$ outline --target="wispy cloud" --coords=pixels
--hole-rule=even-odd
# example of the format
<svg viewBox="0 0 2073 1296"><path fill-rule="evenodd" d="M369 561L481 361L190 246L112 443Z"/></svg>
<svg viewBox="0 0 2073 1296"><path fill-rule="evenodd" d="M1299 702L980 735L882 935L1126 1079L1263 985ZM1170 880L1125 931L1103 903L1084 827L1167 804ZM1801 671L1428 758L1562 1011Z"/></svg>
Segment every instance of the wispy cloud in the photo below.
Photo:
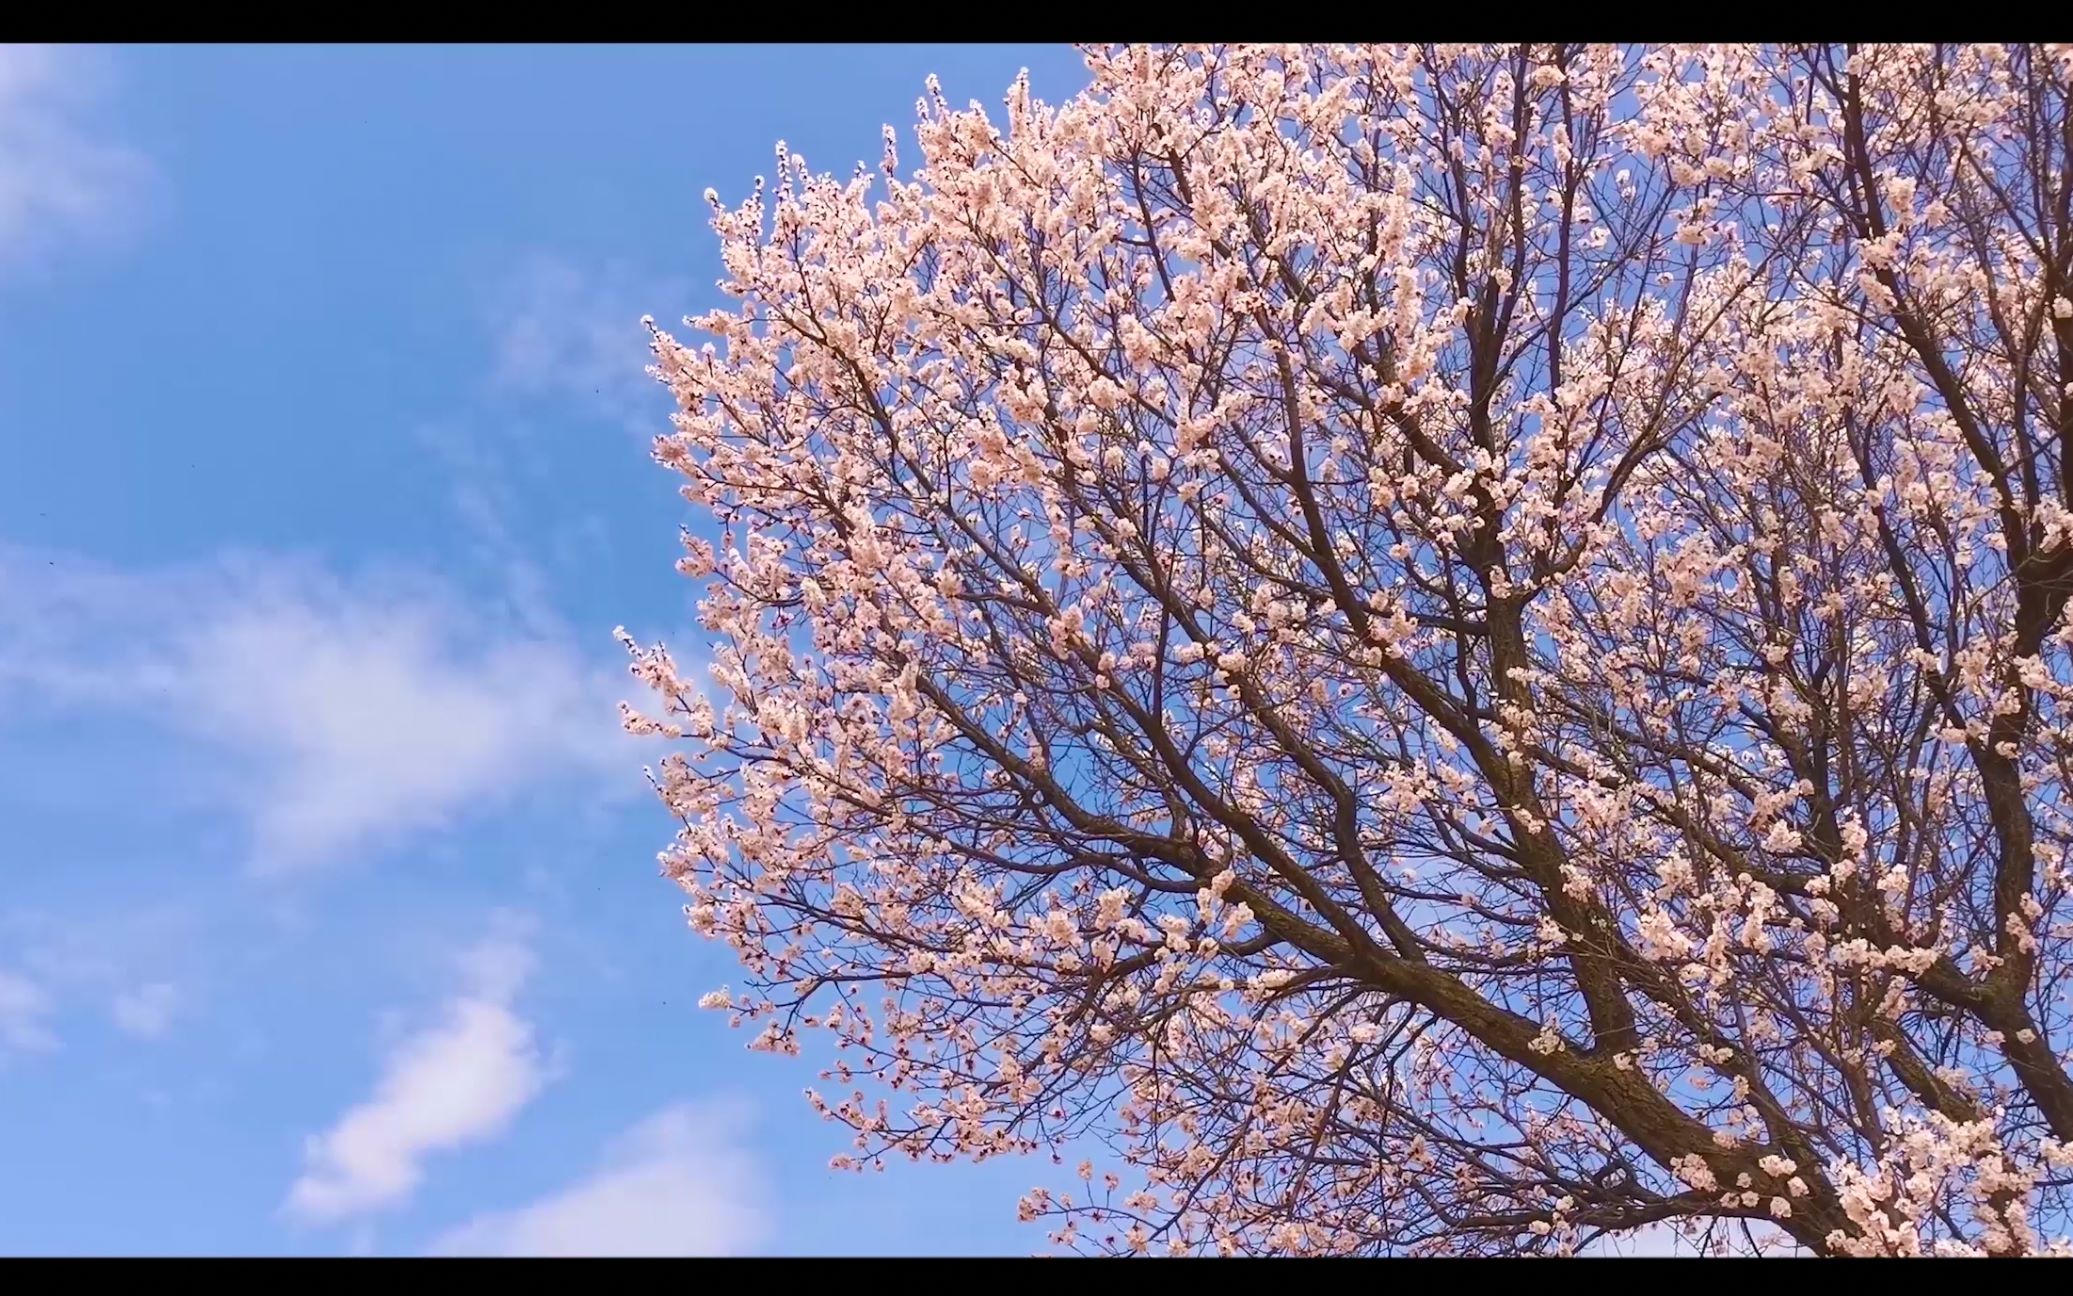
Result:
<svg viewBox="0 0 2073 1296"><path fill-rule="evenodd" d="M645 371L652 358L641 318L693 299L685 282L672 277L636 273L622 265L584 266L565 256L536 251L519 258L478 288L477 303L485 351L483 370L467 404L417 426L417 440L448 477L453 514L467 535L468 556L499 588L508 605L529 628L551 625L560 598L611 556L613 525L604 512L569 507L574 498L603 499L622 492L600 480L632 468L641 486L656 483L646 459L650 439L668 426L669 397Z"/></svg>
<svg viewBox="0 0 2073 1296"><path fill-rule="evenodd" d="M529 922L504 916L490 936L462 957L462 988L444 1004L435 1022L403 1040L388 1057L373 1096L345 1113L329 1130L308 1140L305 1172L291 1187L284 1209L294 1217L313 1223L334 1223L400 1203L414 1193L431 1155L495 1138L544 1087L549 1073L532 1024L513 1009L513 1000L533 967Z"/></svg>
<svg viewBox="0 0 2073 1296"><path fill-rule="evenodd" d="M667 396L645 372L651 361L646 333L640 323L643 315L669 316L675 304L690 300L687 283L672 278L640 275L622 266L584 268L561 256L537 254L525 258L488 300L494 350L490 379L494 391L511 397L563 399L653 432L660 429L659 414L667 409Z"/></svg>
<svg viewBox="0 0 2073 1296"><path fill-rule="evenodd" d="M40 45L0 45L0 261L10 261L62 240L117 230L144 195L153 172L142 156L126 146L99 136L90 124L93 109L106 83L106 70L96 52Z"/></svg>
<svg viewBox="0 0 2073 1296"><path fill-rule="evenodd" d="M162 1036L191 1006L189 990L182 984L195 949L201 943L192 914L182 907L109 905L104 898L92 913L62 916L29 907L0 911L0 944L12 950L15 973L0 969L0 1049L11 1036L18 1048L48 1048L57 1043L57 1021L89 1005L104 1006L117 1029L142 1039Z"/></svg>
<svg viewBox="0 0 2073 1296"><path fill-rule="evenodd" d="M42 986L23 975L0 969L0 1050L39 1052L54 1049L58 1046L58 1039L46 1024L54 1008L52 997Z"/></svg>
<svg viewBox="0 0 2073 1296"><path fill-rule="evenodd" d="M167 982L151 982L118 992L110 1002L111 1017L118 1029L137 1038L153 1039L165 1036L181 1008L181 996L177 987Z"/></svg>
<svg viewBox="0 0 2073 1296"><path fill-rule="evenodd" d="M547 778L632 768L612 705L624 691L602 642L586 657L563 634L468 620L452 590L408 572L348 582L306 564L248 557L191 569L135 572L0 552L0 589L12 611L0 634L0 725L11 705L97 708L163 722L228 756L235 772L221 790L248 819L257 871L287 873L415 832L443 827L471 810L496 805Z"/></svg>
<svg viewBox="0 0 2073 1296"><path fill-rule="evenodd" d="M594 1172L559 1191L517 1209L482 1214L438 1238L430 1249L437 1254L491 1256L707 1256L745 1254L757 1250L771 1232L763 1181L755 1161L738 1143L745 1113L733 1105L681 1104L659 1111L613 1141Z"/></svg>
<svg viewBox="0 0 2073 1296"><path fill-rule="evenodd" d="M551 766L598 753L608 720L572 654L559 644L535 639L472 642L430 605L376 604L322 606L291 601L235 608L186 636L168 683L194 703L188 719L212 737L263 757L272 771L251 803L259 860L282 867L329 858L375 834L437 826L473 802L495 798Z"/></svg>

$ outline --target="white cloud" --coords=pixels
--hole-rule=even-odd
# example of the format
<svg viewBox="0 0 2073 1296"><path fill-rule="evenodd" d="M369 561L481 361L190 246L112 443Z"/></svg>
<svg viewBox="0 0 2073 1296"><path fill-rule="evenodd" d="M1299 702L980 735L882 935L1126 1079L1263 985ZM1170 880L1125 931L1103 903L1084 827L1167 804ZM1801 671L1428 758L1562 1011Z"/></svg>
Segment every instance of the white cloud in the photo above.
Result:
<svg viewBox="0 0 2073 1296"><path fill-rule="evenodd" d="M587 692L583 669L560 644L533 639L469 644L431 608L381 604L327 608L294 602L235 609L189 636L176 668L178 689L195 704L188 717L228 743L264 755L274 770L252 805L260 859L288 864L331 856L375 832L437 826L468 803L496 796L549 764L595 752L610 716Z"/></svg>
<svg viewBox="0 0 2073 1296"><path fill-rule="evenodd" d="M500 803L543 779L578 774L624 779L633 765L612 704L627 690L603 664L610 649L601 634L596 656L585 659L562 634L468 621L448 587L406 574L344 583L319 570L277 559L229 559L205 568L138 573L0 552L0 595L15 609L0 630L0 724L5 724L10 681L16 708L52 704L135 711L186 732L231 758L236 775L221 792L248 818L258 871L286 873L415 831L441 828L466 812Z"/></svg>
<svg viewBox="0 0 2073 1296"><path fill-rule="evenodd" d="M0 973L0 1040L5 1038L10 1002L19 1021L32 1014L39 1024L32 1035L50 1042L51 1031L40 1024L41 1019L69 1012L86 1002L104 1005L118 1030L143 1038L160 1037L191 1005L186 969L196 951L207 943L187 906L111 905L102 896L89 912L64 916L33 908L0 910L0 943L15 949L19 974ZM22 992L24 982L34 993Z"/></svg>
<svg viewBox="0 0 2073 1296"><path fill-rule="evenodd" d="M54 1006L50 995L37 983L23 976L0 969L0 1048L24 1051L47 1051L58 1047L58 1040L45 1023Z"/></svg>
<svg viewBox="0 0 2073 1296"><path fill-rule="evenodd" d="M744 1114L736 1107L682 1104L658 1112L612 1142L594 1173L542 1199L516 1209L482 1214L439 1237L430 1248L435 1254L491 1256L706 1256L746 1254L757 1249L770 1233L762 1177L752 1157L738 1145Z"/></svg>
<svg viewBox="0 0 2073 1296"><path fill-rule="evenodd" d="M668 408L667 396L645 371L652 362L642 316L669 317L672 303L688 300L687 285L678 280L639 275L617 265L585 270L558 256L539 254L524 259L489 301L495 340L491 385L498 392L522 397L570 399L652 433L662 428L661 413Z"/></svg>
<svg viewBox="0 0 2073 1296"><path fill-rule="evenodd" d="M428 1156L496 1137L543 1087L549 1075L531 1023L512 1010L511 1002L533 965L528 924L506 917L490 937L462 957L463 989L445 1004L436 1022L403 1040L389 1055L373 1097L346 1112L328 1131L307 1141L305 1173L291 1187L284 1209L304 1221L330 1224L405 1201L421 1181Z"/></svg>
<svg viewBox="0 0 2073 1296"><path fill-rule="evenodd" d="M97 137L85 120L103 85L102 69L92 51L49 46L0 44L0 260L41 249L53 240L111 230L140 200L151 170L140 155L123 146Z"/></svg>
<svg viewBox="0 0 2073 1296"><path fill-rule="evenodd" d="M117 1027L125 1033L141 1038L152 1039L161 1037L168 1031L180 1007L181 997L176 987L169 982L151 982L122 991L113 998L110 1009L112 1018Z"/></svg>

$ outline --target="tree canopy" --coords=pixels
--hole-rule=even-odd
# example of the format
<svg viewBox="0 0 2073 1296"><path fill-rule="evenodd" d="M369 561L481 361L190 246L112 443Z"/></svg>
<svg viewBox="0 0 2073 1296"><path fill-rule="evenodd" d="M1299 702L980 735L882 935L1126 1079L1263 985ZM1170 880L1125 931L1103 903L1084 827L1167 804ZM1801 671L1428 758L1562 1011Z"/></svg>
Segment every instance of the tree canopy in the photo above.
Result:
<svg viewBox="0 0 2073 1296"><path fill-rule="evenodd" d="M655 335L656 370L680 409L655 451L702 514L678 566L702 585L703 675L628 639L656 700L627 724L682 740L653 775L683 829L664 857L695 929L733 944L750 984L712 997L780 1053L823 1031L837 1059L815 1103L856 1135L851 1157L981 1158L1101 1140L1125 1174L1024 1199L1069 1244L1107 1250L1364 1254L1557 1252L1657 1224L1719 1249L1757 1229L1823 1255L2065 1251L2073 1144L2068 987L2073 558L2073 47L1132 46L1087 51L1088 88L1054 107L1013 86L1002 119L925 97L908 170L888 129L882 166L841 180L790 156L738 206L711 196L732 304Z"/></svg>

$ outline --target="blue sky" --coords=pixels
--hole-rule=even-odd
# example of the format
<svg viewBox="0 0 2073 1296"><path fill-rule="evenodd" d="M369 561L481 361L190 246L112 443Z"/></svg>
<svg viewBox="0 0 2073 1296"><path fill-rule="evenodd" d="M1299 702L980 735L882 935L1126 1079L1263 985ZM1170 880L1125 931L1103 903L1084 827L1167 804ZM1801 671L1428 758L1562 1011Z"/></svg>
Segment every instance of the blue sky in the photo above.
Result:
<svg viewBox="0 0 2073 1296"><path fill-rule="evenodd" d="M660 751L617 734L613 703L632 692L611 627L694 649L693 589L670 570L685 509L646 451L667 404L646 379L641 314L668 320L712 305L719 269L701 192L742 195L782 140L824 170L878 158L880 123L906 128L931 71L953 99L996 104L1019 67L1054 102L1082 84L1068 48L875 47L0 48L0 1253L412 1254L426 1252L1029 1253L1044 1241L1013 1218L1016 1195L1055 1172L1030 1162L843 1176L825 1168L842 1141L800 1099L811 1065L757 1054L695 1001L735 971L727 951L692 937L653 862L670 829L639 773Z"/></svg>

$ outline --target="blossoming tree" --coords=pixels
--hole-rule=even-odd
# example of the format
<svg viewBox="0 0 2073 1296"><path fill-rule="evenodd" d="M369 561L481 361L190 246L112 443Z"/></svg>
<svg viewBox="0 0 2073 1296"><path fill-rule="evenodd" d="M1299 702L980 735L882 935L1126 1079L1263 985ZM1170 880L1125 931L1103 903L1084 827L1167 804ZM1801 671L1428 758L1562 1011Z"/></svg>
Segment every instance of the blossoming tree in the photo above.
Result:
<svg viewBox="0 0 2073 1296"><path fill-rule="evenodd" d="M1011 88L1004 121L923 100L918 167L830 178L780 150L777 183L713 214L735 305L688 321L704 344L655 333L656 370L681 408L655 454L713 520L679 564L703 585L711 680L685 680L665 648L627 644L659 699L626 723L683 740L653 774L683 829L663 863L690 895L689 923L738 950L750 987L710 996L782 1053L825 1031L835 1059L817 1106L856 1134L854 1157L982 1158L1101 1139L1120 1174L1024 1199L1067 1243L1114 1250L1335 1253L1564 1251L1647 1226L1678 1227L1709 1249L1760 1225L1822 1254L2064 1251L2073 1156L2067 841L2073 833L2073 48L1300 47L1089 50L1090 88L1056 108Z"/></svg>

